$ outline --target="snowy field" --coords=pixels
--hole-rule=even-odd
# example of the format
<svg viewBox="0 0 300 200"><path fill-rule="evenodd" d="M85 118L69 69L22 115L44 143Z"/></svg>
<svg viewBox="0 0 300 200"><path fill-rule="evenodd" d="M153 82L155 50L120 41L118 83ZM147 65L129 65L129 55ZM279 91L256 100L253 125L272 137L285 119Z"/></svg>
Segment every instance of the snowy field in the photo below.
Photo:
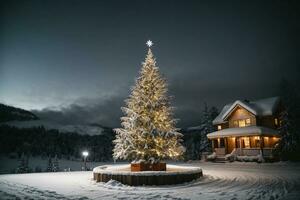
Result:
<svg viewBox="0 0 300 200"><path fill-rule="evenodd" d="M290 163L261 164L251 163L239 163L234 163L219 164L207 163L191 163L192 166L199 166L203 169L204 177L196 181L180 185L170 186L164 186L134 187L126 186L114 181L106 183L95 183L92 179L92 172L68 172L46 173L21 174L7 175L0 175L0 193L1 199L100 199L227 199L271 199L300 199L300 164Z"/></svg>

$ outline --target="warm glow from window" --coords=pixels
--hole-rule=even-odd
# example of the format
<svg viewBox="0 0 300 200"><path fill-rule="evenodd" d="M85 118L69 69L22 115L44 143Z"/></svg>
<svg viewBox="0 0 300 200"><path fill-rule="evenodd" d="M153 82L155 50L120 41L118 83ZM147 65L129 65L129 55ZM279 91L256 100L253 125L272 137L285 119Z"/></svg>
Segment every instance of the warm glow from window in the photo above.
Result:
<svg viewBox="0 0 300 200"><path fill-rule="evenodd" d="M221 130L222 129L220 124L219 126L218 124L218 130Z"/></svg>
<svg viewBox="0 0 300 200"><path fill-rule="evenodd" d="M260 147L260 137L258 136L254 136L254 146L258 148Z"/></svg>
<svg viewBox="0 0 300 200"><path fill-rule="evenodd" d="M238 124L239 122L239 127L245 127L246 125L245 120L239 120Z"/></svg>
<svg viewBox="0 0 300 200"><path fill-rule="evenodd" d="M234 126L238 126L238 121L236 119L234 122Z"/></svg>
<svg viewBox="0 0 300 200"><path fill-rule="evenodd" d="M246 124L249 125L250 125L251 121L249 117L247 120L246 118Z"/></svg>
<svg viewBox="0 0 300 200"><path fill-rule="evenodd" d="M244 142L245 148L250 148L250 142L249 137L245 137L243 138Z"/></svg>
<svg viewBox="0 0 300 200"><path fill-rule="evenodd" d="M278 119L276 117L274 120L275 125L277 126L278 124Z"/></svg>
<svg viewBox="0 0 300 200"><path fill-rule="evenodd" d="M240 127L244 127L252 125L251 124L251 119L250 118L246 118L248 119L236 120L234 121L234 125Z"/></svg>

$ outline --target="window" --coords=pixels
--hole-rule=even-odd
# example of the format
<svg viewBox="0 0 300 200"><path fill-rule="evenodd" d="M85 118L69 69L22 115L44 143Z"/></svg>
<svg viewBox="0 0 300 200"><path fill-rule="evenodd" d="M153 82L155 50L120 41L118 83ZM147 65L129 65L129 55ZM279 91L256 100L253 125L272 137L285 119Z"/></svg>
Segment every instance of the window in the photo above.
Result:
<svg viewBox="0 0 300 200"><path fill-rule="evenodd" d="M218 124L218 130L221 130L222 129L220 124L219 126Z"/></svg>
<svg viewBox="0 0 300 200"><path fill-rule="evenodd" d="M278 119L276 117L274 120L275 125L278 126Z"/></svg>
<svg viewBox="0 0 300 200"><path fill-rule="evenodd" d="M234 122L234 127L238 127L238 121L236 119Z"/></svg>
<svg viewBox="0 0 300 200"><path fill-rule="evenodd" d="M259 136L255 136L254 139L254 143L255 147L259 148L260 146L260 137Z"/></svg>
<svg viewBox="0 0 300 200"><path fill-rule="evenodd" d="M246 125L250 125L251 123L251 121L249 117L247 120L246 118Z"/></svg>
<svg viewBox="0 0 300 200"><path fill-rule="evenodd" d="M250 118L246 118L248 119L236 120L234 122L234 127L244 127L252 125L251 124L251 119Z"/></svg>
<svg viewBox="0 0 300 200"><path fill-rule="evenodd" d="M270 137L264 137L264 144L263 142L264 146L265 147L270 147L269 138Z"/></svg>
<svg viewBox="0 0 300 200"><path fill-rule="evenodd" d="M244 137L243 139L245 149L246 148L250 148L250 142L249 137Z"/></svg>
<svg viewBox="0 0 300 200"><path fill-rule="evenodd" d="M246 125L245 120L240 120L238 121L239 127L245 127Z"/></svg>

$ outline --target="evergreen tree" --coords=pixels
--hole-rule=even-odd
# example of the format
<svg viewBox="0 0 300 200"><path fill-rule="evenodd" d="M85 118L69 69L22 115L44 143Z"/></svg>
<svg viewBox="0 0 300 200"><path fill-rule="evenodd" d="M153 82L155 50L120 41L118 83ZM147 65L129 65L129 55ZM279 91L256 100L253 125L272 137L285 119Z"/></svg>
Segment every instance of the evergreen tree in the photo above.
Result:
<svg viewBox="0 0 300 200"><path fill-rule="evenodd" d="M185 155L185 159L189 160L191 159L196 160L200 158L202 153L205 152L211 151L211 142L208 140L207 135L209 133L215 131L215 127L213 126L212 122L218 114L218 109L215 107L208 107L206 103L204 103L204 106L201 114L201 118L200 125L195 127L192 127L185 129L182 130L184 134L184 145L190 147L186 150Z"/></svg>
<svg viewBox="0 0 300 200"><path fill-rule="evenodd" d="M54 159L53 166L53 172L58 172L59 170L59 162L56 154Z"/></svg>
<svg viewBox="0 0 300 200"><path fill-rule="evenodd" d="M300 160L300 137L298 131L300 128L299 123L300 125L300 115L299 96L295 87L289 82L285 79L280 81L279 93L285 109L280 115L280 125L279 129L281 136L276 152L280 155L281 159L286 160Z"/></svg>
<svg viewBox="0 0 300 200"><path fill-rule="evenodd" d="M202 123L203 130L201 133L201 142L199 151L201 152L206 151L210 151L211 149L211 144L207 137L207 134L212 132L215 131L215 127L213 126L212 122L217 115L218 115L218 111L216 107L214 107L208 108L207 104L205 102L202 116L202 120L201 125Z"/></svg>
<svg viewBox="0 0 300 200"><path fill-rule="evenodd" d="M214 106L212 106L209 111L211 119L211 122L218 116L219 112L219 110ZM213 129L214 130L215 130L214 126Z"/></svg>
<svg viewBox="0 0 300 200"><path fill-rule="evenodd" d="M296 144L296 138L294 138L294 136L290 131L290 123L287 111L283 111L280 115L280 125L279 130L281 137L281 139L278 147L280 156L284 159L288 159L290 156L289 154L293 152L295 150Z"/></svg>
<svg viewBox="0 0 300 200"><path fill-rule="evenodd" d="M121 124L123 128L115 129L116 133L116 138L114 141L115 146L113 152L113 157L116 159L124 159L149 162L158 162L163 159L172 159L179 158L183 153L185 149L181 144L181 139L182 135L175 126L175 121L172 117L172 109L169 102L170 99L167 95L167 88L165 79L162 78L151 50L149 47L148 53L140 71L140 76L136 81L136 83L132 90L130 97L125 101L127 106L122 108L125 116L121 118Z"/></svg>
<svg viewBox="0 0 300 200"><path fill-rule="evenodd" d="M29 171L28 163L28 159L29 159L27 155L26 157L24 153L23 152L19 161L19 165L17 169L17 173L28 173Z"/></svg>
<svg viewBox="0 0 300 200"><path fill-rule="evenodd" d="M50 172L54 171L53 170L53 165L52 160L50 155L48 159L47 170L45 171Z"/></svg>

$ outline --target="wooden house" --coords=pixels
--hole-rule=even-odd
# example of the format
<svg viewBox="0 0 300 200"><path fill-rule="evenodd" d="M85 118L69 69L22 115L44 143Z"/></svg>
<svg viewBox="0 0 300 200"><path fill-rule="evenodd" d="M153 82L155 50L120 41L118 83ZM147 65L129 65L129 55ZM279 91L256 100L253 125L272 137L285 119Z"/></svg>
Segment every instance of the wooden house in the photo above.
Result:
<svg viewBox="0 0 300 200"><path fill-rule="evenodd" d="M272 151L280 138L278 128L280 124L279 120L279 116L282 111L282 106L279 97L273 97L271 98L263 99L255 101L251 101L243 100L245 101L238 100L233 103L224 106L220 113L213 121L213 125L216 126L217 131L207 134L208 139L210 139L212 143L212 147L217 156L221 157L227 154L232 154L240 156L254 156L261 155L264 157L272 157Z"/></svg>

